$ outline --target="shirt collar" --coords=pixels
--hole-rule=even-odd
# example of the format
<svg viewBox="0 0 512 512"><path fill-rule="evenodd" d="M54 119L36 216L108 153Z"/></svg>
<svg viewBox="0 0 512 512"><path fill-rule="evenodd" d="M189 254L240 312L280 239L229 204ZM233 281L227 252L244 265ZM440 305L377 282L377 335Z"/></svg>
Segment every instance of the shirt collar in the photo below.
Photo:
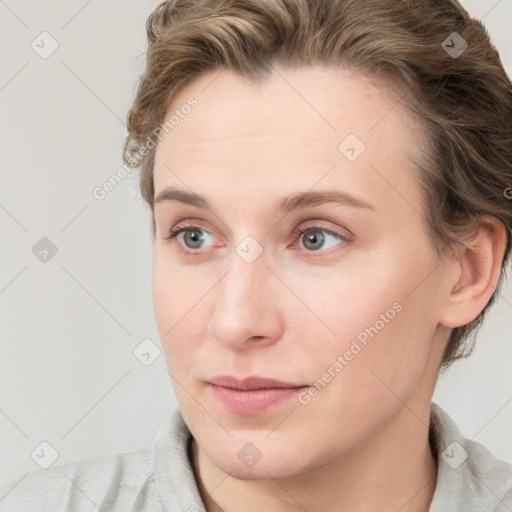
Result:
<svg viewBox="0 0 512 512"><path fill-rule="evenodd" d="M152 444L151 449L155 483L160 493L165 512L205 512L205 511L195 479L189 453L192 435L186 424L179 408L177 408L168 416L160 428Z"/></svg>
<svg viewBox="0 0 512 512"><path fill-rule="evenodd" d="M512 487L512 466L495 458L490 451L480 443L464 437L452 418L438 405L432 401L431 406L430 437L433 442L433 450L437 458L438 472L436 487L429 512L453 512L512 511L510 492L508 498L503 498Z"/></svg>

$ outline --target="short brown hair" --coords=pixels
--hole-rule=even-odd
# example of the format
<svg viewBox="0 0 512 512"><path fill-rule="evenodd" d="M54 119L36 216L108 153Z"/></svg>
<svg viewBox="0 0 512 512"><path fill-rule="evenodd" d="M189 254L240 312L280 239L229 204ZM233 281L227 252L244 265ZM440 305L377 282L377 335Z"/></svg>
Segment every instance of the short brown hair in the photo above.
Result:
<svg viewBox="0 0 512 512"><path fill-rule="evenodd" d="M512 85L484 26L466 12L456 0L173 0L160 3L146 21L148 44L146 68L140 78L135 99L127 115L128 134L123 149L123 161L132 167L141 166L140 184L142 196L151 208L153 231L155 235L153 169L155 148L144 147L164 120L168 107L178 92L201 74L217 69L228 69L252 80L262 80L271 72L273 65L342 65L374 76L381 75L413 93L406 105L416 116L427 135L423 157L414 162L422 186L427 207L426 221L433 245L441 256L455 242L459 242L481 215L490 215L500 220L507 233L507 242L497 288L485 308L475 320L453 330L443 358L442 369L471 353L473 346L468 343L469 334L480 326L485 313L495 301L502 283L511 247L512 221L511 202L512 172Z"/></svg>

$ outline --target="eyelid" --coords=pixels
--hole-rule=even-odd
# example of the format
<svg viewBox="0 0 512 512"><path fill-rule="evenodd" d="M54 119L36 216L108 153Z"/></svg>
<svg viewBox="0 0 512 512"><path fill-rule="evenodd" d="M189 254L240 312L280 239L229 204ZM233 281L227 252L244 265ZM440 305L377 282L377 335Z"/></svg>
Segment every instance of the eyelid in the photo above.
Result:
<svg viewBox="0 0 512 512"><path fill-rule="evenodd" d="M167 240L175 237L182 232L186 230L194 231L195 230L199 230L203 231L208 232L207 230L195 224L189 224L180 222L175 225L169 230L168 235L168 236L164 238Z"/></svg>
<svg viewBox="0 0 512 512"><path fill-rule="evenodd" d="M351 238L341 233L321 225L316 224L314 225L300 226L296 227L293 231L294 234L302 235L304 233L308 231L314 231L316 230L325 232L329 234L342 240L348 241Z"/></svg>

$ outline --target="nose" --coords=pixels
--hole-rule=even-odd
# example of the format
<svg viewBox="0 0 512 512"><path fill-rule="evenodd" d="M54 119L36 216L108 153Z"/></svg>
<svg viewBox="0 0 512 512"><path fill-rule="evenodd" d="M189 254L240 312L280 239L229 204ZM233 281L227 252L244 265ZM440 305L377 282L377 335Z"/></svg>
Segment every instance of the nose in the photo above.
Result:
<svg viewBox="0 0 512 512"><path fill-rule="evenodd" d="M274 343L281 336L282 322L282 317L280 309L283 305L279 303L279 281L268 267L264 252L254 261L249 263L234 251L226 265L226 269L222 278L215 288L214 297L215 303L212 316L209 323L209 333L216 341L237 350L249 348L256 345L260 347Z"/></svg>

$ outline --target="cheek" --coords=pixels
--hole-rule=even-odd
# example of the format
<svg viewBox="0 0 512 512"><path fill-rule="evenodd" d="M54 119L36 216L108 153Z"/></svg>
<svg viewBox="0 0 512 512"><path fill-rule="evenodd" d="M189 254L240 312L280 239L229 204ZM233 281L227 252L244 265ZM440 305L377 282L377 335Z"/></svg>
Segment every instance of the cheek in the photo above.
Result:
<svg viewBox="0 0 512 512"><path fill-rule="evenodd" d="M288 285L302 301L298 301L291 296L287 310L293 318L290 322L291 329L301 324L301 330L305 330L310 334L301 338L303 342L310 344L310 349L318 349L321 344L330 352L348 349L351 340L358 339L363 343L369 336L368 331L377 336L388 330L400 315L404 298L406 286L399 280L400 272L376 268L372 265L359 270L351 268L334 269L320 279L309 279L302 274L284 276ZM318 343L320 337L323 343Z"/></svg>
<svg viewBox="0 0 512 512"><path fill-rule="evenodd" d="M304 350L303 356L308 355L316 378L329 377L326 373L345 376L337 380L341 386L354 392L353 384L359 381L362 387L358 393L367 394L379 387L385 392L385 382L399 394L406 394L422 376L437 325L436 318L437 299L435 282L427 279L419 286L432 267L428 257L423 261L394 254L386 260L382 258L360 271L340 272L338 277L325 280L321 286L308 286L309 282L296 280L293 284L295 290L318 316L308 315L308 323L304 319L304 309L296 308L291 323L301 327Z"/></svg>
<svg viewBox="0 0 512 512"><path fill-rule="evenodd" d="M152 295L156 321L168 368L172 375L182 367L187 368L192 362L192 357L195 351L201 325L200 318L202 318L204 305L202 299L207 291L199 278L188 275L174 265L169 264L165 254L158 253L155 248L153 264L152 285Z"/></svg>
<svg viewBox="0 0 512 512"><path fill-rule="evenodd" d="M336 332L336 338L324 334L320 343L312 344L308 347L310 368L314 391L308 396L303 396L304 409L300 409L307 421L312 422L311 429L319 431L326 428L326 417L336 426L335 436L338 443L350 445L358 436L366 436L383 428L411 398L422 381L434 331L433 322L424 319L431 313L426 311L424 296L412 294L407 296L406 287L402 288L395 282L381 282L372 288L372 293L364 296L350 295L347 287L344 293L332 294L340 302L336 308L338 315L333 313L326 319ZM306 342L309 336L305 335L302 339Z"/></svg>

